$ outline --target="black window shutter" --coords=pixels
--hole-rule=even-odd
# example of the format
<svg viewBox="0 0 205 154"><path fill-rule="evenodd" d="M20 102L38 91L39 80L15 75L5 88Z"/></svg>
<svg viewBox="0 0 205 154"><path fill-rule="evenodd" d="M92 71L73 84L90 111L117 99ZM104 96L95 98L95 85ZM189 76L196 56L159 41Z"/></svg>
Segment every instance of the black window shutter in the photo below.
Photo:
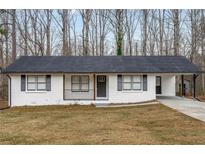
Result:
<svg viewBox="0 0 205 154"><path fill-rule="evenodd" d="M46 75L46 89L47 91L51 91L51 75Z"/></svg>
<svg viewBox="0 0 205 154"><path fill-rule="evenodd" d="M118 91L122 91L122 75L118 75L117 78L117 85Z"/></svg>
<svg viewBox="0 0 205 154"><path fill-rule="evenodd" d="M25 91L26 81L26 76L25 75L21 75L21 91Z"/></svg>
<svg viewBox="0 0 205 154"><path fill-rule="evenodd" d="M147 75L143 75L143 91L147 91Z"/></svg>

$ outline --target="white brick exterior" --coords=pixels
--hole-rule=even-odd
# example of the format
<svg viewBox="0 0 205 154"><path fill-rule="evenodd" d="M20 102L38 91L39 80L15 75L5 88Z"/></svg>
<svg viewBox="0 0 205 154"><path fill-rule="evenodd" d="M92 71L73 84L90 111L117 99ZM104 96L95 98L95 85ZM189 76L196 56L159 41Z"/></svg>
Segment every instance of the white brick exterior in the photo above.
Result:
<svg viewBox="0 0 205 154"><path fill-rule="evenodd" d="M11 79L11 106L37 105L47 105L70 104L83 104L83 105L99 103L134 103L148 101L156 99L156 94L155 89L156 82L155 75L148 75L147 78L148 90L146 91L117 91L117 74L107 74L107 96L108 96L106 100L64 100L63 95L63 75L59 74L60 75L51 75L51 91L39 92L21 91L21 75L10 75ZM173 75L165 75L167 76L162 76L162 95L170 96L174 96L175 94L175 76ZM90 79L91 79L90 83L89 83L92 88L93 84L93 75L90 75ZM67 77L66 82L70 81L70 77ZM66 86L70 86L68 82Z"/></svg>

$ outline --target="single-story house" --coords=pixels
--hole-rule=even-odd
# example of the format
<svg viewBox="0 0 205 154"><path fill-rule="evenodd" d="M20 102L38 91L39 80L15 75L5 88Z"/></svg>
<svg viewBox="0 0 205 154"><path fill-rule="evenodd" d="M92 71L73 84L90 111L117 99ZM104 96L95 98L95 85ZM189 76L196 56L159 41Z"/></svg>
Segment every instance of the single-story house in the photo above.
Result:
<svg viewBox="0 0 205 154"><path fill-rule="evenodd" d="M3 70L3 73L7 74L9 81L9 88L8 92L10 106L39 105L73 104L86 104L109 103L135 103L155 100L157 96L175 96L175 76L180 74L183 82L183 75L193 75L194 84L197 76L201 71L196 65L192 64L189 60L182 56L22 56L12 64ZM195 87L193 91L195 96Z"/></svg>

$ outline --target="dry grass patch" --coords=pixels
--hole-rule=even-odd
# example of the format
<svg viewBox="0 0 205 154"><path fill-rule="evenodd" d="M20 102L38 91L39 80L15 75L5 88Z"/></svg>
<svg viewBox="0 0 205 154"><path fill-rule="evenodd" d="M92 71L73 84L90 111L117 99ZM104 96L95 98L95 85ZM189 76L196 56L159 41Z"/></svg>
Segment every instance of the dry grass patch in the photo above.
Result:
<svg viewBox="0 0 205 154"><path fill-rule="evenodd" d="M8 102L6 101L0 100L0 109L8 108Z"/></svg>
<svg viewBox="0 0 205 154"><path fill-rule="evenodd" d="M0 111L0 144L205 144L205 123L194 119L177 112L159 104L153 105L119 108L96 108L92 106L55 106L33 107L18 107Z"/></svg>

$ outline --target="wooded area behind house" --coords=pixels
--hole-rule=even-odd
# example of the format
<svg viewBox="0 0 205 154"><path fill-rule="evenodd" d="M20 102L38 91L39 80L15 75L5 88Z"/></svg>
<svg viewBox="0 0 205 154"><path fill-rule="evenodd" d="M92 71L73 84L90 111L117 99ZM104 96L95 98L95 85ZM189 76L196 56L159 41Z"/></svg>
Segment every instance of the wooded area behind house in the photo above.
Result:
<svg viewBox="0 0 205 154"><path fill-rule="evenodd" d="M204 70L205 66L205 10L159 10L155 9L151 10L127 10L123 9L111 10L88 10L0 10L0 67L4 68L16 60L19 56L26 55L31 55L46 56L53 55L80 56L85 55L91 56L120 55L129 55L133 56L138 55L143 55L147 56L152 55L181 55L185 56ZM2 75L0 76L0 98L6 99L7 95L7 77ZM203 74L199 79L200 85L198 90L202 95L205 91L205 78Z"/></svg>

